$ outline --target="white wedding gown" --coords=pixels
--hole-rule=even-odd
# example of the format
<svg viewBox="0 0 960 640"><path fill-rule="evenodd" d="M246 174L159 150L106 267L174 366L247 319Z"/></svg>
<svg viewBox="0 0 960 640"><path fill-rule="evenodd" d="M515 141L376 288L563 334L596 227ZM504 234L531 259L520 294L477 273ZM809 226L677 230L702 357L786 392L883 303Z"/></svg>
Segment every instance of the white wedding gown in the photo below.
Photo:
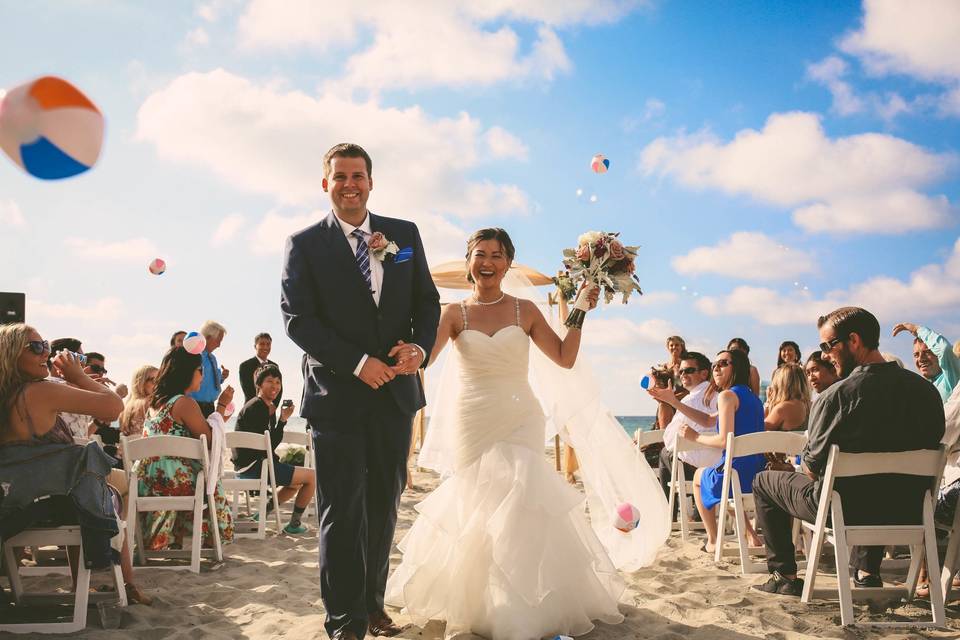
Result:
<svg viewBox="0 0 960 640"><path fill-rule="evenodd" d="M446 620L446 638L469 632L495 640L522 640L589 633L596 620L614 624L623 620L617 603L626 586L584 515L584 496L561 479L545 460L545 416L528 380L530 339L520 326L507 326L491 336L465 328L453 343L461 362L456 404L454 473L416 507L419 516L399 545L404 558L387 582L386 604L402 608L419 627L431 619Z"/></svg>

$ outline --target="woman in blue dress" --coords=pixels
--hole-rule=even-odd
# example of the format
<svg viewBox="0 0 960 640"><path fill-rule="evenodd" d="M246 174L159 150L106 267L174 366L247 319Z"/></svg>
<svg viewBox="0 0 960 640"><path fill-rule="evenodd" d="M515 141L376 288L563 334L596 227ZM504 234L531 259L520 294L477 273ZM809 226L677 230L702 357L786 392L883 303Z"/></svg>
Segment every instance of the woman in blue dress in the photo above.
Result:
<svg viewBox="0 0 960 640"><path fill-rule="evenodd" d="M718 434L700 433L686 425L682 426L679 435L705 446L725 448L727 435L732 432L736 436L764 431L764 412L762 403L749 387L751 366L747 354L741 350L728 350L718 354L712 370L714 383L721 391L718 397ZM694 498L709 539L700 549L713 553L717 538L717 526L716 507L721 501L723 473L726 456L726 450L716 466L699 468L694 475ZM765 468L765 457L761 454L737 457L733 461L733 466L738 472L742 493L751 493L754 475ZM756 547L761 545L748 521L748 534Z"/></svg>

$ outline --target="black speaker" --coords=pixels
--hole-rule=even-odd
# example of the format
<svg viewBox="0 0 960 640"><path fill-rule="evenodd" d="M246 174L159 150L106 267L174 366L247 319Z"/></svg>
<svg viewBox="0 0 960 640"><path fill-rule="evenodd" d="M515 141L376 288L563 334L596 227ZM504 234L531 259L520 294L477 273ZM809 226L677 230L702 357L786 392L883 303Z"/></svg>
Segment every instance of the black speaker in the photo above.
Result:
<svg viewBox="0 0 960 640"><path fill-rule="evenodd" d="M25 322L25 293L14 293L0 292L0 325Z"/></svg>

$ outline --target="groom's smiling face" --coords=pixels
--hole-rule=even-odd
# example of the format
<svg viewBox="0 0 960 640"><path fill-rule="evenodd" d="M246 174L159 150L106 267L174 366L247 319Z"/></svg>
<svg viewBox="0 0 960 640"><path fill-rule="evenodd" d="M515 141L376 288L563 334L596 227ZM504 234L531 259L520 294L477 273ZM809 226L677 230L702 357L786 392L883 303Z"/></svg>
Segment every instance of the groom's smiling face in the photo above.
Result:
<svg viewBox="0 0 960 640"><path fill-rule="evenodd" d="M324 191L329 193L334 210L339 215L351 218L359 216L361 222L366 212L366 207L369 194L373 187L372 177L367 173L366 164L364 158L340 157L333 157L331 161L331 169L329 178L324 178L322 184Z"/></svg>

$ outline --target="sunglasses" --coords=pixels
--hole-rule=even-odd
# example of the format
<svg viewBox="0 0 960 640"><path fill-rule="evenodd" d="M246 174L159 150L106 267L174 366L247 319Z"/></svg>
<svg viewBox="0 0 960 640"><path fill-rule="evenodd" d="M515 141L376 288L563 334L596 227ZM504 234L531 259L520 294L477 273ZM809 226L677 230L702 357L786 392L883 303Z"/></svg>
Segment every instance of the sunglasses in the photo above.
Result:
<svg viewBox="0 0 960 640"><path fill-rule="evenodd" d="M683 368L678 371L682 375L691 375L701 370L696 367L686 367L688 368Z"/></svg>
<svg viewBox="0 0 960 640"><path fill-rule="evenodd" d="M720 369L725 368L731 365L731 361L727 359L721 359L716 361L712 364L713 369Z"/></svg>
<svg viewBox="0 0 960 640"><path fill-rule="evenodd" d="M831 352L834 346L842 342L844 342L844 338L833 338L833 339L823 342L819 344L820 351L825 354Z"/></svg>
<svg viewBox="0 0 960 640"><path fill-rule="evenodd" d="M107 370L103 366L95 364L90 365L91 372L96 374L103 375L107 374Z"/></svg>
<svg viewBox="0 0 960 640"><path fill-rule="evenodd" d="M29 349L33 354L40 355L51 352L49 341L45 340L41 341L28 341L24 349Z"/></svg>

